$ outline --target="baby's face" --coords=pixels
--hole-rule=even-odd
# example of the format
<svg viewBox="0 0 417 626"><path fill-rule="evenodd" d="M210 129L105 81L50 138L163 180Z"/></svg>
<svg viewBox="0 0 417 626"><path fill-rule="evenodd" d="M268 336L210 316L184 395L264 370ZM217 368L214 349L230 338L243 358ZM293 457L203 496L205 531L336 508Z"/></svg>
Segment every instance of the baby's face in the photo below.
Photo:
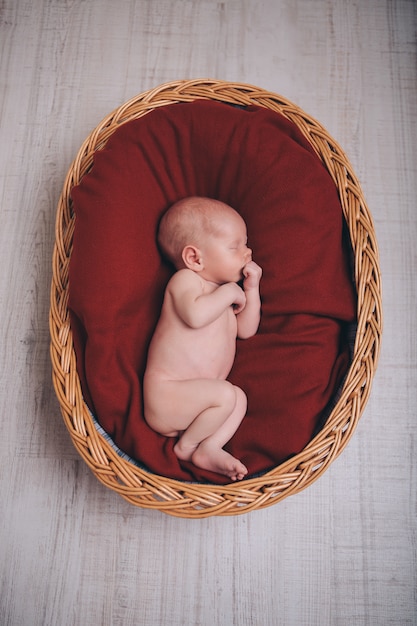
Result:
<svg viewBox="0 0 417 626"><path fill-rule="evenodd" d="M225 215L218 227L218 231L216 234L208 235L205 239L201 249L203 259L204 269L201 274L203 278L217 284L223 284L229 282L237 282L242 279L243 275L242 271L245 266L252 258L252 253L251 249L247 247L247 231L245 223L238 213L231 212Z"/></svg>

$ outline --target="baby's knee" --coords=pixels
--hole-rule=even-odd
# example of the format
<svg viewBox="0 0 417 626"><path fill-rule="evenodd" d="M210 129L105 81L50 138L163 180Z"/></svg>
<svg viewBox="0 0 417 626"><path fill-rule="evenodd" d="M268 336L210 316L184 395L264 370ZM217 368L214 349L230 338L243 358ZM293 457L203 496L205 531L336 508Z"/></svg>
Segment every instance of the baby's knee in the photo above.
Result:
<svg viewBox="0 0 417 626"><path fill-rule="evenodd" d="M227 381L224 381L219 399L221 403L227 410L230 414L233 411L237 402L237 395L236 391L237 387L236 387L231 383Z"/></svg>
<svg viewBox="0 0 417 626"><path fill-rule="evenodd" d="M236 386L234 386L235 393L236 397L236 405L239 406L240 410L244 413L246 413L247 407L247 398L246 394L240 387Z"/></svg>

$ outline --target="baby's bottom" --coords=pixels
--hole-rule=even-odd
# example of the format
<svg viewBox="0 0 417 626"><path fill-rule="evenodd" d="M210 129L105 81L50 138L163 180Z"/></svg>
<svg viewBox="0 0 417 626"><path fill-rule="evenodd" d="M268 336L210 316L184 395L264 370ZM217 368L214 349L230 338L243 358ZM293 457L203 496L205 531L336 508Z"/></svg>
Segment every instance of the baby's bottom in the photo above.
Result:
<svg viewBox="0 0 417 626"><path fill-rule="evenodd" d="M148 378L145 382L145 417L150 426L160 433L167 436L181 436L173 449L180 460L191 461L199 467L225 475L234 480L241 480L247 473L247 468L237 459L224 450L223 446L229 441L238 428L246 413L247 401L245 393L238 387L225 380L211 379L179 380L164 380Z"/></svg>

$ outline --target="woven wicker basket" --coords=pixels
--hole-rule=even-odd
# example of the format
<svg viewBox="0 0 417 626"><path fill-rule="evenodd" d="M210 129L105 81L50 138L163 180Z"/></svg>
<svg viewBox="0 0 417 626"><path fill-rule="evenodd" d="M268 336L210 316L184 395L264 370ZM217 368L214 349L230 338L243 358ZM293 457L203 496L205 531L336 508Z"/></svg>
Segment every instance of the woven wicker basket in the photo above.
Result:
<svg viewBox="0 0 417 626"><path fill-rule="evenodd" d="M134 505L159 510L175 516L192 518L239 514L266 507L302 490L316 480L342 451L352 435L368 399L379 352L382 320L379 261L373 223L358 182L344 153L322 126L289 101L275 94L250 85L211 80L193 80L167 83L135 97L107 116L85 140L69 170L57 207L56 238L53 256L50 321L53 382L65 423L77 450L99 480ZM355 260L355 275L358 297L358 324L353 359L339 399L322 430L299 454L260 477L226 485L185 483L148 472L119 456L105 438L97 431L83 398L77 371L68 311L68 273L74 228L74 218L70 197L71 190L91 167L94 155L121 124L145 115L156 108L178 102L189 102L202 98L244 106L254 104L280 113L297 125L322 160L336 185L350 234Z"/></svg>

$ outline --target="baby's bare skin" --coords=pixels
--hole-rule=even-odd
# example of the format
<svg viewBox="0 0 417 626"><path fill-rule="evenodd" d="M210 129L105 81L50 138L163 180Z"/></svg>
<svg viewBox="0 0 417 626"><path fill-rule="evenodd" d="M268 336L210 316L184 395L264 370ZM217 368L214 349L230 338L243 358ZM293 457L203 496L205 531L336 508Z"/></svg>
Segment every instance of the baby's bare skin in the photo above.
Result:
<svg viewBox="0 0 417 626"><path fill-rule="evenodd" d="M251 251L246 245L246 228L242 219L232 213L228 230L226 217L225 236L220 236L220 248L217 240L205 246L204 262L188 261L185 253L185 267L174 274L166 289L161 315L149 348L147 366L144 378L145 417L150 426L163 435L180 438L173 449L179 459L189 461L202 468L226 475L232 480L242 480L248 471L243 463L222 448L235 433L246 413L247 401L243 391L226 380L234 361L237 336L250 336L256 332L260 313L259 284L261 269L251 260ZM240 238L238 249L229 252L230 235ZM235 282L243 278L243 289Z"/></svg>
<svg viewBox="0 0 417 626"><path fill-rule="evenodd" d="M226 379L232 367L236 351L237 321L232 306L228 305L218 317L206 325L199 328L188 326L178 315L175 309L175 297L172 292L187 289L188 284L194 290L202 295L213 293L219 286L204 280L190 270L182 269L175 274L167 286L162 310L158 325L152 340L152 345L148 355L147 373L153 372L158 373L158 377L166 378L170 380L184 380L197 378ZM235 284L231 289L242 291L242 300L245 293Z"/></svg>

